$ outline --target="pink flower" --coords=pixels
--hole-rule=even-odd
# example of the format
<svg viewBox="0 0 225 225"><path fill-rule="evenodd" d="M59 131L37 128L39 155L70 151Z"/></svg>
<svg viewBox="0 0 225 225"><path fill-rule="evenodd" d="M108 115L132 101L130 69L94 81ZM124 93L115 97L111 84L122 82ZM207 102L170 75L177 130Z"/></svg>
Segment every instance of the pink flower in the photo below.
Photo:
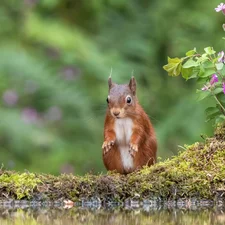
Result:
<svg viewBox="0 0 225 225"><path fill-rule="evenodd" d="M219 59L218 57L218 62L220 62L224 63L225 59L224 55L224 51L222 51L218 53Z"/></svg>
<svg viewBox="0 0 225 225"><path fill-rule="evenodd" d="M218 76L215 74L213 74L211 78L210 82L203 86L205 87L201 88L202 91L206 91L210 89L214 84L218 82Z"/></svg>
<svg viewBox="0 0 225 225"><path fill-rule="evenodd" d="M215 74L213 74L211 80L210 81L210 85L212 85L217 82L218 82L218 76Z"/></svg>
<svg viewBox="0 0 225 225"><path fill-rule="evenodd" d="M220 3L217 7L218 8L215 8L216 13L217 12L219 12L222 11L225 15L225 4L224 3Z"/></svg>
<svg viewBox="0 0 225 225"><path fill-rule="evenodd" d="M77 78L77 77L81 75L81 70L78 68L71 66L65 66L62 70L62 75L64 79L70 81L68 80L73 80Z"/></svg>
<svg viewBox="0 0 225 225"><path fill-rule="evenodd" d="M16 91L8 89L9 90L6 90L3 94L3 98L2 96L4 103L5 101L5 104L9 106L13 106L16 105L16 104L18 100L18 95Z"/></svg>
<svg viewBox="0 0 225 225"><path fill-rule="evenodd" d="M203 91L205 91L209 89L209 87L205 85L204 86L204 87L200 89Z"/></svg>
<svg viewBox="0 0 225 225"><path fill-rule="evenodd" d="M224 94L225 94L225 83L224 81L222 85Z"/></svg>
<svg viewBox="0 0 225 225"><path fill-rule="evenodd" d="M222 27L225 32L225 24L223 24Z"/></svg>
<svg viewBox="0 0 225 225"><path fill-rule="evenodd" d="M37 113L36 109L32 108L24 108L22 112L22 116L21 114L22 120L26 123L30 123L32 124L37 123L37 122L39 118L38 111Z"/></svg>
<svg viewBox="0 0 225 225"><path fill-rule="evenodd" d="M24 2L27 6L31 6L31 7L36 5L37 4L39 0L24 0Z"/></svg>

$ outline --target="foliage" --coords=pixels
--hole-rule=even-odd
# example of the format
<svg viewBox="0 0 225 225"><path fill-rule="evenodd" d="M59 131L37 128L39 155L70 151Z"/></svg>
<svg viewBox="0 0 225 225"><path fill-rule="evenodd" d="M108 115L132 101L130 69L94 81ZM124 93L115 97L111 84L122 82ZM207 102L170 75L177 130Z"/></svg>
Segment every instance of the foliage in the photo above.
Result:
<svg viewBox="0 0 225 225"><path fill-rule="evenodd" d="M217 106L210 107L206 107L206 110L205 110L208 121L214 119L216 124L225 122L225 69L224 64L225 60L224 55L224 51L222 51L217 54L213 47L204 47L204 53L200 54L196 48L187 52L185 57L179 58L168 58L168 64L163 67L167 72L169 76L178 76L181 74L184 79L188 80L193 78L197 78L205 86L200 89L202 90L197 90L198 100L202 100L206 98L213 97ZM222 2L216 9L217 12L223 10L224 5Z"/></svg>
<svg viewBox="0 0 225 225"><path fill-rule="evenodd" d="M13 194L16 199L20 199L25 198L25 197L29 199L33 195L33 191L41 181L39 178L37 178L35 174L31 173L24 173L20 174L16 173L5 173L0 175L0 188L2 191L2 195L3 197L4 193L6 198L9 194L9 193L13 193Z"/></svg>

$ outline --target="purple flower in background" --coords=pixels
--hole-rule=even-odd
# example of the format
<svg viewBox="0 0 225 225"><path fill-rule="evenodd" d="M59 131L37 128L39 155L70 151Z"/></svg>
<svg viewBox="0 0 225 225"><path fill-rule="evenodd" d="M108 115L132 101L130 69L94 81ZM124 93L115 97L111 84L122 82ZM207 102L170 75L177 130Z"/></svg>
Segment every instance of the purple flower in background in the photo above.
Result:
<svg viewBox="0 0 225 225"><path fill-rule="evenodd" d="M36 5L37 4L39 0L24 0L24 3L28 6L32 7Z"/></svg>
<svg viewBox="0 0 225 225"><path fill-rule="evenodd" d="M224 55L224 51L222 51L218 53L219 59L218 57L218 62L223 63L224 63L225 59Z"/></svg>
<svg viewBox="0 0 225 225"><path fill-rule="evenodd" d="M57 121L61 119L62 117L62 111L59 107L55 106L51 106L53 107L50 107L45 115L46 119L50 121Z"/></svg>
<svg viewBox="0 0 225 225"><path fill-rule="evenodd" d="M24 108L22 112L22 116L21 114L22 120L26 123L36 123L38 120L39 116L37 111L35 110L37 109L31 108Z"/></svg>
<svg viewBox="0 0 225 225"><path fill-rule="evenodd" d="M74 171L74 166L72 164L68 163L64 163L60 168L60 173L67 174L71 174L72 173L73 175Z"/></svg>
<svg viewBox="0 0 225 225"><path fill-rule="evenodd" d="M15 168L15 162L13 160L9 160L7 164L8 164L8 166L10 169Z"/></svg>
<svg viewBox="0 0 225 225"><path fill-rule="evenodd" d="M211 80L210 79L210 83L211 87L214 83L218 82L218 76L215 74L213 74Z"/></svg>
<svg viewBox="0 0 225 225"><path fill-rule="evenodd" d="M9 106L13 106L16 105L17 101L18 103L18 95L16 91L12 90L6 90L3 94L3 98L2 96L4 103L5 101L5 104Z"/></svg>
<svg viewBox="0 0 225 225"><path fill-rule="evenodd" d="M225 83L224 81L222 85L223 89L223 93L225 94Z"/></svg>
<svg viewBox="0 0 225 225"><path fill-rule="evenodd" d="M71 66L67 66L62 69L63 78L67 80L73 80L78 76L81 74L80 68L79 70L78 68Z"/></svg>
<svg viewBox="0 0 225 225"><path fill-rule="evenodd" d="M223 11L221 12L225 13L225 4L224 3L220 3L217 7L216 9L215 7L215 11L218 12Z"/></svg>

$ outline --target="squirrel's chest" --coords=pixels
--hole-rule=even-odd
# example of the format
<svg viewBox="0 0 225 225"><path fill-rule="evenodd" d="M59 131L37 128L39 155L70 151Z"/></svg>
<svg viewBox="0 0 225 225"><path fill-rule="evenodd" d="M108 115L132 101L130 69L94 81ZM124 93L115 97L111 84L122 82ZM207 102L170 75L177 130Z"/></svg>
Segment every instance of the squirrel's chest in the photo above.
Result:
<svg viewBox="0 0 225 225"><path fill-rule="evenodd" d="M115 122L115 126L114 128L116 135L116 141L118 145L129 145L130 139L132 134L133 124L132 120L129 118L125 118L121 119L117 119Z"/></svg>
<svg viewBox="0 0 225 225"><path fill-rule="evenodd" d="M124 169L127 170L132 169L134 165L133 160L129 152L129 145L132 133L133 125L133 123L131 119L129 118L125 118L121 119L117 119L115 122L115 126L114 128L116 135L116 141L119 151L120 151L121 159Z"/></svg>

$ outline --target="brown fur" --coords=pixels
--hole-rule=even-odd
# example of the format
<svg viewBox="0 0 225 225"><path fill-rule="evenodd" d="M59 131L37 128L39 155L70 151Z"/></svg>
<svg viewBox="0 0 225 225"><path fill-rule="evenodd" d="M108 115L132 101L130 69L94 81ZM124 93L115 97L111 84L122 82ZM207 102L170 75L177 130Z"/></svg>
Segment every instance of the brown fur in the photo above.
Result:
<svg viewBox="0 0 225 225"><path fill-rule="evenodd" d="M121 85L113 84L110 77L109 79L109 99L108 108L106 114L104 129L104 141L107 142L114 141L114 145L112 145L109 151L105 154L103 154L103 161L105 166L107 170L114 170L122 174L126 174L140 168L145 165L149 166L155 163L156 161L157 143L154 130L152 125L147 115L143 109L140 105L136 96L136 82L133 77L128 85ZM128 171L124 169L121 161L120 152L118 148L118 144L116 141L116 134L114 130L114 126L116 118L112 115L115 110L117 111L119 110L122 118L128 117L132 119L133 123L132 135L129 143L138 147L138 151L134 153L133 158L134 164L134 168ZM126 102L126 96L129 95L132 97L132 104L128 105Z"/></svg>

